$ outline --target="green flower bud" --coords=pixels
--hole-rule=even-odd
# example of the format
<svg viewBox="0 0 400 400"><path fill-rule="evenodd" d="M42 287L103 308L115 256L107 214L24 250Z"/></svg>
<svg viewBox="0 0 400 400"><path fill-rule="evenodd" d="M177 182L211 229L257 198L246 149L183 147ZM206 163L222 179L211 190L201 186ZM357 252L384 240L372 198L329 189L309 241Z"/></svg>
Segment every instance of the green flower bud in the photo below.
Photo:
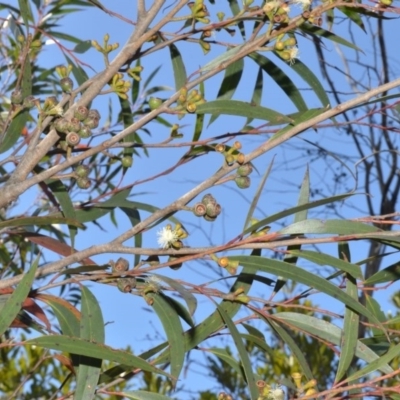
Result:
<svg viewBox="0 0 400 400"><path fill-rule="evenodd" d="M89 189L91 185L91 180L86 177L82 177L78 179L77 180L77 186L82 189Z"/></svg>
<svg viewBox="0 0 400 400"><path fill-rule="evenodd" d="M15 105L17 104L21 104L23 102L23 98L22 91L20 88L16 88L11 94L11 103Z"/></svg>
<svg viewBox="0 0 400 400"><path fill-rule="evenodd" d="M78 133L80 136L80 137L84 139L89 138L92 136L92 132L90 128L86 126L82 126L79 131Z"/></svg>
<svg viewBox="0 0 400 400"><path fill-rule="evenodd" d="M66 136L65 140L69 146L73 147L79 144L81 138L78 133L74 132L69 132Z"/></svg>
<svg viewBox="0 0 400 400"><path fill-rule="evenodd" d="M124 168L130 168L133 164L133 160L132 156L125 156L121 159L121 163Z"/></svg>
<svg viewBox="0 0 400 400"><path fill-rule="evenodd" d="M162 99L155 97L150 97L150 98L148 102L150 109L153 110L157 109L162 103Z"/></svg>
<svg viewBox="0 0 400 400"><path fill-rule="evenodd" d="M83 165L79 165L75 168L75 172L76 176L80 178L84 178L88 176L90 171L89 167L86 165L85 165L81 164Z"/></svg>
<svg viewBox="0 0 400 400"><path fill-rule="evenodd" d="M249 187L250 187L251 181L249 177L247 176L239 176L235 178L235 182L237 186L241 189L245 189Z"/></svg>
<svg viewBox="0 0 400 400"><path fill-rule="evenodd" d="M72 79L68 77L65 77L60 80L60 85L62 89L65 93L71 93L71 92L73 88L73 83Z"/></svg>
<svg viewBox="0 0 400 400"><path fill-rule="evenodd" d="M74 117L80 121L82 121L86 119L88 117L89 111L86 106L80 106L76 108L74 113Z"/></svg>

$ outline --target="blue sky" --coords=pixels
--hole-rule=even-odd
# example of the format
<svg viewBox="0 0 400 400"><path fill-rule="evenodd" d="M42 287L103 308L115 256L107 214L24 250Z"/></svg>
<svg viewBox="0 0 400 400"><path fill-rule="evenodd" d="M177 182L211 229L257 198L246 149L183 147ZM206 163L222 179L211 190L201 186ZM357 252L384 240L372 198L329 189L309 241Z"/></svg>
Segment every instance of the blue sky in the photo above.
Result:
<svg viewBox="0 0 400 400"><path fill-rule="evenodd" d="M273 160L273 167L254 217L261 218L296 204L300 185L309 162L304 151L298 150L305 145L304 138L318 144L333 152L352 152L351 141L333 128L317 131L311 130L292 140L289 145L272 151L254 162L261 175L252 174L252 187L242 192L232 183L212 188L211 192L223 206L223 213L213 224L194 218L189 212L181 212L176 215L185 224L190 234L185 244L196 247L223 243L238 235L242 230L248 207L257 187L258 182ZM89 287L98 297L106 320L106 343L119 349L129 345L138 353L163 339L163 329L149 306L139 297L121 294L115 288L90 283ZM135 187L132 192L132 199L162 208L215 172L221 164L223 158L216 153L196 160L171 174ZM66 31L84 40L96 39L100 44L105 33L110 34L110 43L119 42L122 47L133 27L94 8L81 13L74 13L62 20L60 31ZM178 148L173 150L150 149L150 157L135 157L135 164L124 179L124 184L148 178L170 167L187 150ZM83 249L91 245L106 242L131 226L125 215L117 211L118 228L114 227L108 216L101 218L100 223L104 231L92 225L78 238L79 248ZM143 74L144 81L152 71L162 66L152 83L172 88L159 94L162 98L174 93L173 73L167 50L144 58L142 63L145 67ZM203 263L188 263L178 271L164 270L159 272L174 278L190 282L203 283L220 276L217 267L210 261L207 266ZM311 187L325 191L332 186L330 179L340 165L332 156L310 164ZM204 57L201 48L191 43L179 43L178 47L184 58L188 76L219 54L223 48L214 44L210 53ZM262 105L286 114L296 110L277 85L264 74L264 86ZM238 100L250 101L258 69L252 61L245 60L245 73L234 97ZM245 121L243 117L220 117L207 129L203 137L211 137L241 129ZM322 79L312 43L306 38L299 37L300 58L318 77ZM126 0L103 0L104 6L135 21L136 13L134 2ZM118 103L116 96L103 96L94 101L93 106L101 111L103 124L106 119L112 104L111 121L115 122ZM365 51L359 55L361 61L374 57L369 38L356 28L350 40ZM44 67L65 63L65 59L55 45L48 45L45 49L40 61ZM92 49L79 57L97 72L103 70L102 56ZM169 131L157 124L153 123L148 126L152 133L151 137L142 136L149 143L156 143L168 138ZM206 83L206 99L215 99L222 78L221 74ZM240 138L247 153L266 140L265 135ZM326 42L327 60L340 69L342 64L333 42ZM208 300L201 298L196 316L197 322L201 321L213 308ZM351 245L353 261L366 258L367 245L358 243ZM181 122L185 141L192 137L194 116L187 116ZM272 55L273 60L281 66L302 89L307 85L282 62ZM158 227L144 234L144 247L155 247ZM352 218L366 215L344 204L339 208L343 216ZM320 101L311 92L306 90L304 96L309 107L321 107ZM313 302L323 307L331 308L332 300L320 295L312 296ZM232 38L224 32L217 32L215 41L240 42L239 34ZM359 194L348 202L361 210L366 208L363 196ZM223 11L229 16L230 11L225 1L217 0L218 6L208 5L211 10ZM385 311L393 307L387 302L388 294L380 292L376 294ZM191 389L204 389L205 384L194 375L190 376ZM95 262L102 263L119 258L118 254L94 257ZM256 287L254 292L256 296L269 297L269 290L264 287ZM350 90L342 73L338 73L334 75L339 85L342 81L344 91ZM332 217L329 210L321 209L313 213L320 218ZM399 70L398 54L390 54L393 68ZM325 246L322 250L336 254L337 249L333 246ZM341 45L344 56L355 52ZM28 202L28 195L19 202L22 209ZM398 285L391 285L390 292L400 289ZM293 5L293 13L298 13L300 9ZM391 37L389 44L398 47ZM391 28L399 22L389 21ZM170 10L165 8L160 17ZM346 31L345 24L338 30ZM167 30L177 30L178 25ZM350 189L355 183L350 180ZM385 261L382 268L390 264ZM153 2L147 0L148 7ZM280 229L277 224L273 229Z"/></svg>

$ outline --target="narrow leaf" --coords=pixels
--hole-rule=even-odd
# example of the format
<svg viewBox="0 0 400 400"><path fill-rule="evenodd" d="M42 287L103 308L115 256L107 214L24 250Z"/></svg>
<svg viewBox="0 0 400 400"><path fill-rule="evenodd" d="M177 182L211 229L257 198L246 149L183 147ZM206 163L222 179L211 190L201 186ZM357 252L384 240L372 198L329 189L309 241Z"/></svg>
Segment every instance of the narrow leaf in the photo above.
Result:
<svg viewBox="0 0 400 400"><path fill-rule="evenodd" d="M214 100L197 106L196 114L221 114L239 116L255 119L267 120L278 124L291 123L292 121L290 118L271 109L236 100Z"/></svg>
<svg viewBox="0 0 400 400"><path fill-rule="evenodd" d="M224 321L233 339L240 358L250 393L251 400L257 400L259 397L259 392L257 388L254 374L252 369L252 365L250 359L239 332L236 327L236 326L228 315L223 308L217 305L217 309Z"/></svg>
<svg viewBox="0 0 400 400"><path fill-rule="evenodd" d="M301 283L314 288L340 301L366 317L372 322L376 323L383 329L382 325L376 317L357 301L339 288L328 281L320 277L301 268L294 266L289 263L272 259L266 259L262 257L246 256L231 256L230 259L239 261L240 264L254 271L264 271L288 279Z"/></svg>
<svg viewBox="0 0 400 400"><path fill-rule="evenodd" d="M36 271L39 263L40 253L32 263L29 270L26 272L21 281L16 288L10 295L6 301L0 313L0 335L2 335L10 326L21 310L21 306L24 300L27 298L32 286L35 276Z"/></svg>
<svg viewBox="0 0 400 400"><path fill-rule="evenodd" d="M379 271L367 279L363 284L368 285L380 283L384 283L392 281L396 281L400 279L400 263L398 262L397 262Z"/></svg>
<svg viewBox="0 0 400 400"><path fill-rule="evenodd" d="M323 266L327 265L332 266L348 273L355 278L362 279L363 275L361 269L359 265L353 264L324 253L311 251L307 250L290 250L289 253L297 257L300 257L317 264Z"/></svg>
<svg viewBox="0 0 400 400"><path fill-rule="evenodd" d="M228 100L232 98L240 82L242 75L244 67L244 63L243 59L240 59L231 64L226 68L224 77L221 86L217 95L217 100ZM209 126L213 122L218 118L219 114L213 114L210 119Z"/></svg>
<svg viewBox="0 0 400 400"><path fill-rule="evenodd" d="M354 194L346 194L342 195L338 195L312 202L302 205L293 207L283 211L279 212L268 217L260 221L256 224L248 228L243 231L243 235L247 234L254 230L254 229L258 229L270 224L271 223L279 220L287 216L292 215L300 211L312 209L323 205L332 203L336 201L341 201L353 195Z"/></svg>
<svg viewBox="0 0 400 400"><path fill-rule="evenodd" d="M339 382L348 371L352 363L354 355L356 354L359 325L359 318L358 314L348 307L346 307L343 326L342 336L340 342L341 351L340 353L339 364L336 372L335 383ZM356 301L358 301L358 295L357 284L354 278L347 274L346 289L346 293Z"/></svg>
<svg viewBox="0 0 400 400"><path fill-rule="evenodd" d="M361 222L355 221L333 220L328 220L308 219L308 220L295 223L284 228L279 231L280 234L334 234L345 235L378 232L382 230L375 227Z"/></svg>
<svg viewBox="0 0 400 400"><path fill-rule="evenodd" d="M182 285L175 280L171 278L162 275L156 274L152 274L165 282L179 293L187 304L189 311L192 316L195 312L197 307L197 301L193 294Z"/></svg>
<svg viewBox="0 0 400 400"><path fill-rule="evenodd" d="M104 322L100 307L96 298L86 287L82 286L81 309L82 317L80 327L80 338L93 342L103 344L105 339ZM84 356L80 356L75 393L76 398L89 400L93 399L97 386L100 374L101 365L102 363L100 359Z"/></svg>
<svg viewBox="0 0 400 400"><path fill-rule="evenodd" d="M299 111L306 111L308 108L298 88L293 82L285 73L285 72L269 59L266 57L257 53L252 53L248 56L252 59L276 82L279 87L289 98Z"/></svg>
<svg viewBox="0 0 400 400"><path fill-rule="evenodd" d="M182 341L183 329L178 315L175 309L170 304L162 294L150 294L152 295L147 295L153 299L153 308L161 322L169 342L171 375L178 381L183 366L185 355L185 351L182 345Z"/></svg>
<svg viewBox="0 0 400 400"><path fill-rule="evenodd" d="M323 86L322 85L319 80L311 70L303 63L299 60L295 60L297 61L290 66L295 72L299 74L304 81L308 83L322 103L323 107L330 105L330 101Z"/></svg>
<svg viewBox="0 0 400 400"><path fill-rule="evenodd" d="M185 65L182 59L182 57L177 47L173 44L172 43L169 47L171 57L172 65L174 73L175 85L177 91L181 89L186 83L187 78Z"/></svg>
<svg viewBox="0 0 400 400"><path fill-rule="evenodd" d="M308 315L290 312L281 312L273 315L281 320L295 326L302 331L306 332L328 341L335 345L340 345L342 334L342 330L335 325L325 320ZM369 363L379 359L379 357L368 347L364 345L361 341L357 341L357 346L355 355L361 359ZM393 372L392 368L386 364L382 364L380 367L381 371L385 373L389 373Z"/></svg>
<svg viewBox="0 0 400 400"><path fill-rule="evenodd" d="M166 376L168 376L168 374L152 365L139 357L135 356L128 352L112 348L103 344L93 343L83 339L70 337L62 335L54 335L50 336L43 336L24 342L27 344L34 345L59 351L63 351L75 354L107 360L133 367L142 369L145 371L152 372Z"/></svg>
<svg viewBox="0 0 400 400"><path fill-rule="evenodd" d="M44 294L40 293L35 296L35 298L44 302L49 305L52 309L60 325L61 330L63 334L69 336L74 337L78 337L80 333L80 328L81 314L74 306L63 299L49 294Z"/></svg>

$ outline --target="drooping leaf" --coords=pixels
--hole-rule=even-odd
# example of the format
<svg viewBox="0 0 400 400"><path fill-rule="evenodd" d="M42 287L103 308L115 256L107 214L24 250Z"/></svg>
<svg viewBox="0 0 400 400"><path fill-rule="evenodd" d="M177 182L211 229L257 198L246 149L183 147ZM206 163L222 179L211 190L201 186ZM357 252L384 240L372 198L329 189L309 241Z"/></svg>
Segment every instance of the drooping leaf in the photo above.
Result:
<svg viewBox="0 0 400 400"><path fill-rule="evenodd" d="M241 363L244 373L250 394L251 400L257 400L259 397L259 392L257 387L255 378L248 352L245 347L240 334L236 326L228 315L223 308L217 305L217 310L221 315L233 339L241 361Z"/></svg>
<svg viewBox="0 0 400 400"><path fill-rule="evenodd" d="M317 252L306 250L289 250L289 253L297 257L303 258L307 260L315 263L322 266L327 265L332 266L348 273L355 278L362 279L363 275L360 266L355 264L350 263L327 254L321 252Z"/></svg>
<svg viewBox="0 0 400 400"><path fill-rule="evenodd" d="M342 330L335 325L322 319L307 315L291 312L283 312L275 314L276 317L282 321L286 321L290 324L295 326L303 331L307 332L320 338L336 345L340 344L342 334ZM358 341L355 353L357 357L369 363L377 361L379 358L376 353L375 353L360 341ZM389 373L393 371L391 367L385 363L382 363L380 367L381 371L385 373Z"/></svg>
<svg viewBox="0 0 400 400"><path fill-rule="evenodd" d="M81 309L82 316L80 326L80 338L96 343L103 344L105 339L104 322L100 307L96 298L86 287L82 286ZM100 359L81 355L79 358L79 363L75 393L76 398L92 400L96 391L102 363Z"/></svg>
<svg viewBox="0 0 400 400"><path fill-rule="evenodd" d="M28 271L24 275L22 279L14 291L10 294L1 310L0 315L0 335L2 335L10 326L21 310L21 306L23 302L27 297L31 289L35 276L36 271L39 263L40 255L38 255L31 265Z"/></svg>
<svg viewBox="0 0 400 400"><path fill-rule="evenodd" d="M266 57L257 53L252 53L248 56L252 59L275 81L281 90L283 90L299 111L306 111L308 108L298 88L293 82L285 73L285 72L269 59Z"/></svg>
<svg viewBox="0 0 400 400"><path fill-rule="evenodd" d="M221 86L217 95L216 99L221 100L230 100L233 96L240 82L242 75L244 67L244 63L243 58L231 64L226 68L224 77ZM209 126L213 122L218 118L219 114L214 114L210 117Z"/></svg>
<svg viewBox="0 0 400 400"><path fill-rule="evenodd" d="M398 262L397 262L377 272L373 275L368 278L364 283L366 285L371 285L379 283L384 283L392 281L396 281L400 279L400 263Z"/></svg>
<svg viewBox="0 0 400 400"><path fill-rule="evenodd" d="M173 44L172 43L169 47L173 70L174 71L175 87L177 91L181 89L186 83L187 78L185 65L182 59L182 57L177 47Z"/></svg>
<svg viewBox="0 0 400 400"><path fill-rule="evenodd" d="M343 328L340 344L341 349L338 368L337 369L335 378L335 382L339 382L348 371L352 363L354 357L357 351L357 343L359 327L359 315L349 307L346 307L344 319ZM353 277L347 274L346 287L346 293L356 301L358 301L358 291L356 281Z"/></svg>
<svg viewBox="0 0 400 400"><path fill-rule="evenodd" d="M197 306L197 301L194 295L182 285L180 283L173 279L169 277L157 274L151 274L153 275L167 283L170 286L176 290L182 297L186 303L188 307L189 313L193 316L196 310Z"/></svg>
<svg viewBox="0 0 400 400"><path fill-rule="evenodd" d="M168 339L170 354L170 362L171 374L177 381L182 370L185 356L185 351L182 342L183 329L178 315L175 309L171 305L171 304L163 294L158 294L152 293L152 294L147 295L153 299L153 308L162 323L165 333Z"/></svg>
<svg viewBox="0 0 400 400"><path fill-rule="evenodd" d="M250 233L252 230L259 229L271 223L279 220L287 216L289 216L304 210L308 210L327 204L332 203L336 201L341 201L353 195L349 193L350 194L339 195L319 200L302 205L293 207L283 211L279 212L268 217L258 222L249 228L248 228L243 231L243 235Z"/></svg>
<svg viewBox="0 0 400 400"><path fill-rule="evenodd" d="M168 376L168 374L152 365L141 358L124 351L115 349L105 345L97 343L93 343L83 339L70 337L62 335L52 335L50 336L43 336L33 339L28 340L24 343L59 351L63 351L75 354L111 361L147 371L166 376Z"/></svg>
<svg viewBox="0 0 400 400"><path fill-rule="evenodd" d="M241 116L254 119L258 119L270 121L279 124L290 123L293 121L286 116L278 112L271 109L236 100L214 100L198 105L196 110L196 114L221 114L237 116Z"/></svg>
<svg viewBox="0 0 400 400"><path fill-rule="evenodd" d="M303 80L308 83L308 84L315 93L320 100L322 104L323 108L324 108L330 105L330 101L327 95L325 90L320 81L310 69L303 63L299 60L295 60L297 61L290 66L297 73L298 73Z"/></svg>
<svg viewBox="0 0 400 400"><path fill-rule="evenodd" d="M80 329L81 313L71 304L65 300L59 297L53 295L40 293L35 296L35 298L44 302L49 305L52 309L60 325L61 330L64 335L74 337L78 337L80 333Z"/></svg>
<svg viewBox="0 0 400 400"><path fill-rule="evenodd" d="M245 256L231 256L229 260L236 260L242 265L253 271L262 271L291 280L314 288L340 301L366 317L372 322L376 324L383 329L382 325L378 319L363 306L346 293L336 286L328 281L299 267L297 267L289 263L268 258L267 262L263 257Z"/></svg>
<svg viewBox="0 0 400 400"><path fill-rule="evenodd" d="M298 222L288 226L280 230L279 233L284 234L306 234L310 233L317 234L334 234L345 235L378 232L382 231L378 228L358 221L328 220L309 219L307 220Z"/></svg>

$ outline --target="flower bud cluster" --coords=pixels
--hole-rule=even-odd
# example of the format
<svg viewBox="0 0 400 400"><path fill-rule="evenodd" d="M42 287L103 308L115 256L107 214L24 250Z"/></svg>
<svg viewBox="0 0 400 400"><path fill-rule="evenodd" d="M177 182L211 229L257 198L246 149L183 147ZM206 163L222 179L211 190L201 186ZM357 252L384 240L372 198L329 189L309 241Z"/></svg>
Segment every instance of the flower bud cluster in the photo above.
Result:
<svg viewBox="0 0 400 400"><path fill-rule="evenodd" d="M208 24L210 23L210 19L205 17L209 17L209 13L205 4L204 5L204 0L196 0L193 2L189 2L188 5L191 10L191 15L194 20L201 23Z"/></svg>
<svg viewBox="0 0 400 400"><path fill-rule="evenodd" d="M290 22L289 14L290 8L288 4L278 0L267 1L263 8L263 10L267 18L272 22L282 24L286 24Z"/></svg>
<svg viewBox="0 0 400 400"><path fill-rule="evenodd" d="M235 141L231 147L227 146L223 144L217 144L214 149L218 152L223 154L225 158L225 162L229 165L231 165L235 162L239 162L238 163L243 165L245 158L244 154L239 151L242 147L241 143L239 141Z"/></svg>
<svg viewBox="0 0 400 400"><path fill-rule="evenodd" d="M218 258L212 255L211 257L217 262L220 267L225 269L232 275L236 274L237 273L237 269L239 266L239 261L231 260L230 261L228 257L224 257Z"/></svg>
<svg viewBox="0 0 400 400"><path fill-rule="evenodd" d="M119 43L109 44L108 45L109 37L110 39L109 34L105 34L103 40L103 46L100 45L96 40L92 40L91 43L94 48L105 55L107 55L111 52L115 50L119 47Z"/></svg>
<svg viewBox="0 0 400 400"><path fill-rule="evenodd" d="M128 75L132 77L134 80L139 81L141 80L140 73L143 71L144 67L140 65L137 65L137 66L130 68L127 71Z"/></svg>
<svg viewBox="0 0 400 400"><path fill-rule="evenodd" d="M193 113L196 111L198 105L206 103L206 101L202 95L198 90L194 89L188 93L187 87L182 87L180 90L176 108L174 108L178 111L185 110L186 112Z"/></svg>
<svg viewBox="0 0 400 400"><path fill-rule="evenodd" d="M116 73L113 77L110 84L112 91L116 93L120 98L124 100L128 99L128 97L127 93L131 87L131 83L127 81L123 80L123 74L121 73Z"/></svg>
<svg viewBox="0 0 400 400"><path fill-rule="evenodd" d="M211 222L214 221L221 212L222 209L221 206L211 194L205 194L202 199L201 202L195 203L192 209L193 213L198 217L202 217L206 220Z"/></svg>
<svg viewBox="0 0 400 400"><path fill-rule="evenodd" d="M125 293L129 293L135 288L137 283L135 277L129 276L120 276L117 280L117 287L121 292ZM125 258L121 257L115 262L111 260L109 263L112 269L112 273L120 274L125 272L129 270L129 262Z"/></svg>
<svg viewBox="0 0 400 400"><path fill-rule="evenodd" d="M317 393L316 386L317 388L317 380L313 379L307 382L303 385L301 381L302 381L302 377L303 377L301 373L296 372L291 374L291 376L296 386L298 395L301 396L305 395L306 396L313 395Z"/></svg>

